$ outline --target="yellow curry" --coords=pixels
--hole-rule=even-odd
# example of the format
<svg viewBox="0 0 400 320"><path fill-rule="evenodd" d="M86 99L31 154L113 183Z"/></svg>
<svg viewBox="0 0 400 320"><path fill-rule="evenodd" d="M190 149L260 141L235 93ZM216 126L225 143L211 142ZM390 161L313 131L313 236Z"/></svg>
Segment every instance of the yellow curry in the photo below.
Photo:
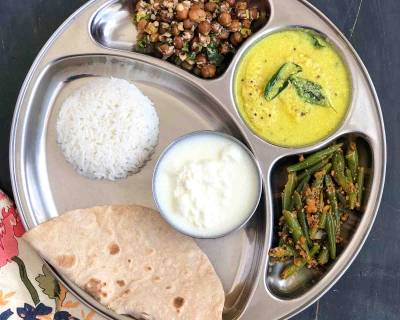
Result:
<svg viewBox="0 0 400 320"><path fill-rule="evenodd" d="M330 43L321 36L311 31L303 29L291 29L275 33L263 39L250 48L241 62L235 80L235 95L239 111L246 122L255 133L264 139L276 145L289 146L302 146L310 144L325 138L336 129L343 119L348 109L351 93L351 87L347 69L341 58Z"/></svg>

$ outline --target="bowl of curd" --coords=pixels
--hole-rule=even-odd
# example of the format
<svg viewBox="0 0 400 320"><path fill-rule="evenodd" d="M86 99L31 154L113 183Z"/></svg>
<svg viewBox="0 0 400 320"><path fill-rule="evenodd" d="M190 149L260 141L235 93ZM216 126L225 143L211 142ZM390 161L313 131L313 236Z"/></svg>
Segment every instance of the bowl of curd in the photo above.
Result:
<svg viewBox="0 0 400 320"><path fill-rule="evenodd" d="M163 152L157 162L153 176L153 197L162 216L172 227L184 234L197 238L216 238L224 236L244 226L256 211L261 197L262 189L262 180L260 170L255 158L249 149L237 139L227 134L211 131L199 131L182 136L171 143Z"/></svg>

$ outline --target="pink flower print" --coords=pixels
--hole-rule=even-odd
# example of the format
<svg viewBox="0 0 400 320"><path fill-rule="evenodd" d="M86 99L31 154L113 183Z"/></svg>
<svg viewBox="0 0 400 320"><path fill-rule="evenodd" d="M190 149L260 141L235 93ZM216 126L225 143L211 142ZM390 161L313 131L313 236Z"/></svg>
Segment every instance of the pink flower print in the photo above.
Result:
<svg viewBox="0 0 400 320"><path fill-rule="evenodd" d="M24 229L16 209L14 205L8 197L2 192L0 192L0 208L1 212L0 219L0 267L5 266L13 257L18 256L18 243L15 237L21 237L24 232Z"/></svg>

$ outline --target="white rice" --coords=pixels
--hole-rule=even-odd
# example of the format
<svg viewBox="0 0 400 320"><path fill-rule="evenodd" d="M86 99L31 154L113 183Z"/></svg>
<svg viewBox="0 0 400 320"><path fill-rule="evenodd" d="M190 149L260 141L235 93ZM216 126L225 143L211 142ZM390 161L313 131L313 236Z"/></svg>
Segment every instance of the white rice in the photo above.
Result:
<svg viewBox="0 0 400 320"><path fill-rule="evenodd" d="M89 83L74 91L64 102L58 115L57 128L57 140L67 161L71 163L77 172L92 179L108 179L113 180L126 177L130 173L136 173L151 156L158 142L159 128L159 120L151 100L147 97L134 85L125 80L112 78L92 78Z"/></svg>

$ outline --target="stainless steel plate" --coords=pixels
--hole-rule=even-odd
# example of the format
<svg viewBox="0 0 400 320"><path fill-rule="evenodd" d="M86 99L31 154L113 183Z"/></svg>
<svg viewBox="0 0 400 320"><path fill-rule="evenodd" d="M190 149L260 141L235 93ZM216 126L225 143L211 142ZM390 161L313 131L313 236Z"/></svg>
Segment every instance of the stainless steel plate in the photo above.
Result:
<svg viewBox="0 0 400 320"><path fill-rule="evenodd" d="M134 44L135 35L124 0L97 0L90 2L79 10L60 27L38 55L22 87L15 111L10 147L10 164L15 198L27 230L67 210L95 205L115 203L137 203L151 207L155 207L151 194L151 175L155 161L164 147L178 136L197 130L211 129L229 133L240 139L251 148L260 164L264 181L264 192L261 204L253 218L243 230L217 240L199 240L199 244L210 258L222 280L227 296L223 319L279 319L291 316L305 308L329 289L347 269L361 248L371 228L377 212L383 188L386 162L386 142L379 102L368 74L354 50L335 27L319 12L304 0L264 0L262 6L271 8L271 17L267 24L243 45L224 74L215 80L202 80L164 61L130 51ZM353 97L349 111L340 128L327 139L307 148L291 149L273 146L255 136L242 121L236 109L232 90L236 67L241 57L252 44L267 34L289 26L301 26L313 28L327 35L342 54L352 77ZM274 240L273 223L280 211L274 197L280 190L282 183L282 168L296 154L313 151L349 134L357 136L360 141L362 162L368 167L367 192L363 215L354 217L346 227L346 246L337 260L323 277L305 272L289 281L281 281L278 276L280 265L270 265L267 253ZM116 182L92 181L79 176L64 159L55 141L55 122L62 100L76 87L95 76L113 76L135 82L154 101L161 120L160 142L152 159L140 173ZM114 319L124 318L106 309L55 272L62 282L83 301L107 317ZM306 286L299 284L302 277L310 279Z"/></svg>

